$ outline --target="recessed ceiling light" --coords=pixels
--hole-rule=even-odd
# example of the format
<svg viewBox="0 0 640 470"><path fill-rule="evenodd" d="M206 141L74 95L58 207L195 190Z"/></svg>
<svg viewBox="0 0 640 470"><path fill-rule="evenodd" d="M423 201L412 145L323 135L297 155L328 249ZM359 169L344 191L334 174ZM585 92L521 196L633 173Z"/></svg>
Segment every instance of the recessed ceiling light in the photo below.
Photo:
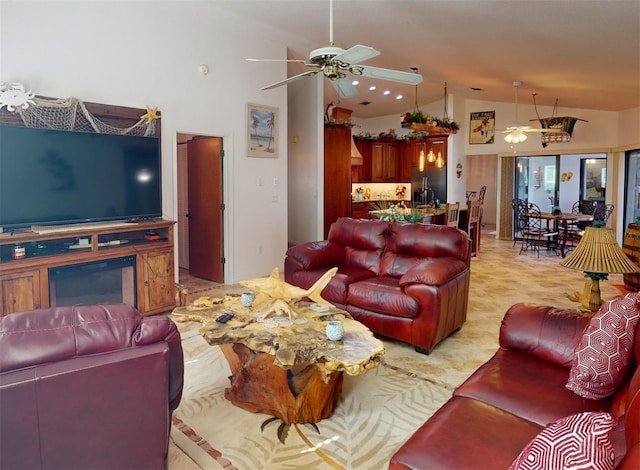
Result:
<svg viewBox="0 0 640 470"><path fill-rule="evenodd" d="M384 90L383 92L383 96L384 94L385 96L390 94L391 92L388 90Z"/></svg>
<svg viewBox="0 0 640 470"><path fill-rule="evenodd" d="M483 91L483 89L478 87L471 87L471 90L476 91Z"/></svg>
<svg viewBox="0 0 640 470"><path fill-rule="evenodd" d="M351 81L352 85L354 85L354 86L359 84L359 81L356 79L355 78L352 82Z"/></svg>
<svg viewBox="0 0 640 470"><path fill-rule="evenodd" d="M396 97L397 100L403 99L403 95L402 94L398 94Z"/></svg>
<svg viewBox="0 0 640 470"><path fill-rule="evenodd" d="M377 89L378 88L374 85L370 85L369 88L370 91L373 91Z"/></svg>
<svg viewBox="0 0 640 470"><path fill-rule="evenodd" d="M363 106L367 106L367 105L371 104L371 103L367 101L362 101L364 102L358 103Z"/></svg>

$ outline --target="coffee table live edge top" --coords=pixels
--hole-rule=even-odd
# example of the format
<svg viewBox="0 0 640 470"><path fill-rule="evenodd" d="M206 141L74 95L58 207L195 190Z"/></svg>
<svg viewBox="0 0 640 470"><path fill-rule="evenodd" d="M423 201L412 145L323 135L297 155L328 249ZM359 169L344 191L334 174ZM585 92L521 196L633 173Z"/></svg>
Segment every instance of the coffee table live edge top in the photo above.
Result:
<svg viewBox="0 0 640 470"><path fill-rule="evenodd" d="M327 373L338 371L354 376L379 365L384 354L384 346L365 325L355 320L345 311L335 308L321 313L311 310L309 302L298 302L295 306L297 317L306 320L303 324L295 322L291 325L268 328L263 323L255 320L260 308L248 308L242 306L238 296L225 296L224 301L213 305L178 307L172 313L172 318L176 321L200 321L202 325L200 332L209 345L219 345L233 343L240 343L257 352L263 352L274 356L274 364L285 369L290 369L303 364L314 364ZM345 336L339 341L331 341L326 336L325 330L328 322L336 319L342 322ZM224 324L214 321L218 316L231 310L236 316Z"/></svg>

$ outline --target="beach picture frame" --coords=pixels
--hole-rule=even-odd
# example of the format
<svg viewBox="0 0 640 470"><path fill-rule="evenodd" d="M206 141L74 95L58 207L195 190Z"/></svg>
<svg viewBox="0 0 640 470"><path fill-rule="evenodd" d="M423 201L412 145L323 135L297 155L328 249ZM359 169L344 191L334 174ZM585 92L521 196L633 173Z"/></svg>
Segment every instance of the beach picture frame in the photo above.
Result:
<svg viewBox="0 0 640 470"><path fill-rule="evenodd" d="M272 158L278 158L279 137L279 112L278 108L252 103L247 103L247 154L249 157Z"/></svg>

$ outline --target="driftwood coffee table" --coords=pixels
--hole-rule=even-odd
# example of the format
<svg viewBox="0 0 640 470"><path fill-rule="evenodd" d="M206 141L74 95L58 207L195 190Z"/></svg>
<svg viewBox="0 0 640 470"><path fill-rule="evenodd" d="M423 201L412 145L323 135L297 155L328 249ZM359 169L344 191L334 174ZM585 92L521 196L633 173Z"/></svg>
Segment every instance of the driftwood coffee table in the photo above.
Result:
<svg viewBox="0 0 640 470"><path fill-rule="evenodd" d="M200 332L209 344L220 346L231 368L231 387L225 390L225 397L237 406L252 412L262 412L282 419L286 424L305 423L314 423L331 416L336 406L342 389L343 373L354 376L379 365L384 353L384 346L364 325L352 319L347 312L334 308L321 313L312 310L308 302L299 302L296 306L297 315L292 324L285 326L273 326L274 321L256 321L256 310L242 306L238 296L227 296L210 305L180 307L173 310L173 318L177 321L200 321L203 325ZM325 332L326 324L332 320L339 320L343 322L344 336L340 341L328 341ZM236 315L226 323L222 324L214 320L228 310Z"/></svg>

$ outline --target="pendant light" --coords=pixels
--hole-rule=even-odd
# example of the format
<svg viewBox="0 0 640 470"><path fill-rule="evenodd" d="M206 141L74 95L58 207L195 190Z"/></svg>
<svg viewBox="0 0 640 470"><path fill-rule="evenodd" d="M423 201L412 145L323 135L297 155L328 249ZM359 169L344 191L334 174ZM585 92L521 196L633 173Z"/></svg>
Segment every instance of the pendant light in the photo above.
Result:
<svg viewBox="0 0 640 470"><path fill-rule="evenodd" d="M434 150L430 150L427 156L427 160L429 163L433 163L436 161L436 157L433 151Z"/></svg>
<svg viewBox="0 0 640 470"><path fill-rule="evenodd" d="M422 143L419 155L419 166L418 168L420 172L423 172L425 167L425 158L424 143Z"/></svg>
<svg viewBox="0 0 640 470"><path fill-rule="evenodd" d="M445 163L441 152L439 150L437 157L435 161L435 166L440 169L444 167Z"/></svg>

